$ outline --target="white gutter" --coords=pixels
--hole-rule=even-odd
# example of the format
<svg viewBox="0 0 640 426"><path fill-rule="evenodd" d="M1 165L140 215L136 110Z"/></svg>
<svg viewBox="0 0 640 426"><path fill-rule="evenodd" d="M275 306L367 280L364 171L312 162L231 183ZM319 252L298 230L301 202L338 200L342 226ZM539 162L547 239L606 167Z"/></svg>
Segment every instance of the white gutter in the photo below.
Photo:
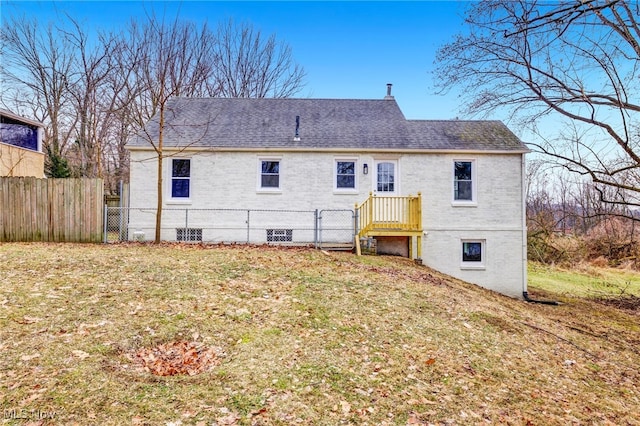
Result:
<svg viewBox="0 0 640 426"><path fill-rule="evenodd" d="M527 149L505 150L486 150L476 149L472 150L462 149L418 149L414 148L404 149L398 149L392 148L384 149L368 148L364 147L360 148L334 148L330 147L324 148L279 147L253 147L249 148L237 147L213 147L191 146L180 147L172 146L165 146L164 151L193 152L258 152L262 153L267 152L293 152L354 153L383 153L406 154L493 154L507 155L522 154L532 152ZM149 146L124 146L130 151L153 151L153 147Z"/></svg>

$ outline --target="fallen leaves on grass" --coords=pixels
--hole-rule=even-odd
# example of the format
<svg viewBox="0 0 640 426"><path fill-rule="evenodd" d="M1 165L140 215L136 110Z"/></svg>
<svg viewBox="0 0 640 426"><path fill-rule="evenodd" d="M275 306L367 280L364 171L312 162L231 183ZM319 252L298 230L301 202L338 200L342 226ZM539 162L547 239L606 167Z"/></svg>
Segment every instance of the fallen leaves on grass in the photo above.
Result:
<svg viewBox="0 0 640 426"><path fill-rule="evenodd" d="M216 419L216 424L220 425L220 426L224 425L229 426L236 425L240 418L236 413L232 413L227 415L220 417Z"/></svg>
<svg viewBox="0 0 640 426"><path fill-rule="evenodd" d="M153 348L142 348L137 351L135 355L136 359L140 362L145 370L155 375L162 376L185 375L192 376L207 371L220 363L220 359L221 351L214 348L210 348L196 342L179 341L175 341L159 345Z"/></svg>
<svg viewBox="0 0 640 426"><path fill-rule="evenodd" d="M32 324L40 321L41 319L36 317L24 316L22 317L24 318L18 319L13 320L18 323L23 325Z"/></svg>
<svg viewBox="0 0 640 426"><path fill-rule="evenodd" d="M81 350L73 350L72 353L74 356L82 360L83 360L89 357L90 355L90 354Z"/></svg>
<svg viewBox="0 0 640 426"><path fill-rule="evenodd" d="M20 357L21 361L29 361L40 357L41 356L40 353L33 353L35 354L24 355Z"/></svg>
<svg viewBox="0 0 640 426"><path fill-rule="evenodd" d="M9 407L30 409L54 404L58 423L83 425L110 424L164 425L317 424L564 424L568 423L637 424L633 412L638 412L638 314L594 303L593 299L562 297L563 306L527 304L448 278L406 259L353 255L340 252L296 251L265 247L190 247L86 245L7 244L0 246L0 351L3 361L0 388L6 390ZM538 294L545 299L559 297L551 292ZM222 347L228 354L204 347Z"/></svg>

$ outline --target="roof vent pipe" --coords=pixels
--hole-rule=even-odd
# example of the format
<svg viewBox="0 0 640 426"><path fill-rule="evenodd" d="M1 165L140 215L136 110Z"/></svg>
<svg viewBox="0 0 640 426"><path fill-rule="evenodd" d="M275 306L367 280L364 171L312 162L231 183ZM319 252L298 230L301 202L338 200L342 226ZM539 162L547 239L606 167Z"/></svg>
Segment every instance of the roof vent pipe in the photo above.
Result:
<svg viewBox="0 0 640 426"><path fill-rule="evenodd" d="M296 123L295 132L294 141L299 141L300 139L299 135L300 117L298 114L296 117Z"/></svg>
<svg viewBox="0 0 640 426"><path fill-rule="evenodd" d="M394 98L391 94L392 85L391 83L387 83L387 94L384 99L389 100L393 100Z"/></svg>

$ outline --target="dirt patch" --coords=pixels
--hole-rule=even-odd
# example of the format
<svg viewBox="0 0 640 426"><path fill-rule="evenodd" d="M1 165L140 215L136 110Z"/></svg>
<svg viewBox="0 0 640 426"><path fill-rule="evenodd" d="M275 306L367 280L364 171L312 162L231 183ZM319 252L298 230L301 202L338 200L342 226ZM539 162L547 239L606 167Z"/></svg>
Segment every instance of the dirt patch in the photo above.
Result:
<svg viewBox="0 0 640 426"><path fill-rule="evenodd" d="M513 321L510 321L500 317L488 314L484 314L483 318L486 322L497 329L497 330L509 332L513 333L522 331L518 327L514 325Z"/></svg>
<svg viewBox="0 0 640 426"><path fill-rule="evenodd" d="M619 309L623 309L628 311L632 311L637 314L640 314L640 297L635 296L631 295L627 295L614 298L601 298L597 299L598 302L608 306L611 306Z"/></svg>
<svg viewBox="0 0 640 426"><path fill-rule="evenodd" d="M142 348L138 350L131 357L133 361L141 365L145 371L155 375L162 376L187 375L192 376L207 371L220 364L221 350L208 347L200 343L183 341L174 341L169 343L161 344L152 348Z"/></svg>

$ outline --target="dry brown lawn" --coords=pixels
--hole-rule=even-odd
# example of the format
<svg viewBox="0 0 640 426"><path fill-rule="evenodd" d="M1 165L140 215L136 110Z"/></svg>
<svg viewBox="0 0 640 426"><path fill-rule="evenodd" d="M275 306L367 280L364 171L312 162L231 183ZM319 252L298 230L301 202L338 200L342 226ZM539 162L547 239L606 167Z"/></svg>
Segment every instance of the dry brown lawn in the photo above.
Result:
<svg viewBox="0 0 640 426"><path fill-rule="evenodd" d="M637 312L580 298L529 289L533 298L561 298L562 306L527 304L449 278L405 259L322 252L315 250L241 246L2 244L0 248L0 402L3 424L126 425L285 425L392 424L640 425L640 317Z"/></svg>

